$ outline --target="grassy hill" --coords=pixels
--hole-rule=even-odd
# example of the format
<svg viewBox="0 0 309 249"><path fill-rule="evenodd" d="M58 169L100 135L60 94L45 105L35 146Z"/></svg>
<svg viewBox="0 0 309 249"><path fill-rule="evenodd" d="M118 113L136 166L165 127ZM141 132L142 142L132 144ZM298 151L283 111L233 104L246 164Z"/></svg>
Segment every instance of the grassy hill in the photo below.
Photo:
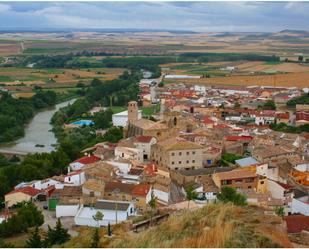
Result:
<svg viewBox="0 0 309 249"><path fill-rule="evenodd" d="M112 240L103 236L107 233L104 228L100 232L101 237L100 246L107 247L150 247L154 248L163 247L291 247L291 244L284 230L282 219L276 216L267 216L263 214L263 210L255 207L237 207L231 204L210 204L196 211L186 211L177 215L173 215L166 221L157 226L137 234L127 230L124 226L119 226L113 230L115 235ZM66 244L65 247L86 247L90 245L91 241L91 229L82 228L81 234Z"/></svg>

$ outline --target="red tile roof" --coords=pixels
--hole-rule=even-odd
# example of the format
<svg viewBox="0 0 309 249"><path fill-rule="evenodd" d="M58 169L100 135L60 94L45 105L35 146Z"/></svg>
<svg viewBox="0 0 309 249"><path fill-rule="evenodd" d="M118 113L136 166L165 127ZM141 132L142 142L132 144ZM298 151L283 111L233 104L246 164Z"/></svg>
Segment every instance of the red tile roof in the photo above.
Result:
<svg viewBox="0 0 309 249"><path fill-rule="evenodd" d="M152 163L150 164L148 164L144 169L145 173L150 176L152 176L156 175L157 169L157 165Z"/></svg>
<svg viewBox="0 0 309 249"><path fill-rule="evenodd" d="M85 164L90 164L95 162L100 161L100 158L96 156L92 155L90 156L85 156L74 161L73 163L80 162L78 163Z"/></svg>
<svg viewBox="0 0 309 249"><path fill-rule="evenodd" d="M151 141L152 137L153 136L147 136L139 135L141 136L136 136L135 139L136 142L145 143L149 143Z"/></svg>
<svg viewBox="0 0 309 249"><path fill-rule="evenodd" d="M203 121L205 125L206 124L214 124L214 121L208 117L205 117Z"/></svg>
<svg viewBox="0 0 309 249"><path fill-rule="evenodd" d="M275 182L285 189L288 190L294 188L290 185L286 184L276 181Z"/></svg>
<svg viewBox="0 0 309 249"><path fill-rule="evenodd" d="M287 232L290 233L300 233L302 230L309 231L309 216L299 215L294 215L290 216L284 217L287 224Z"/></svg>
<svg viewBox="0 0 309 249"><path fill-rule="evenodd" d="M254 138L251 136L227 136L226 139L228 141L246 141L251 140Z"/></svg>
<svg viewBox="0 0 309 249"><path fill-rule="evenodd" d="M75 170L77 171L73 171L67 174L67 176L71 176L80 174L81 172L81 170Z"/></svg>
<svg viewBox="0 0 309 249"><path fill-rule="evenodd" d="M34 196L38 195L41 191L29 186L27 186L22 188L16 189L8 193L7 194L7 195L21 192L28 195L33 196Z"/></svg>
<svg viewBox="0 0 309 249"><path fill-rule="evenodd" d="M140 185L136 185L133 190L132 192L134 194L132 195L143 196L145 197L149 192L151 188L152 187L148 184L138 184Z"/></svg>

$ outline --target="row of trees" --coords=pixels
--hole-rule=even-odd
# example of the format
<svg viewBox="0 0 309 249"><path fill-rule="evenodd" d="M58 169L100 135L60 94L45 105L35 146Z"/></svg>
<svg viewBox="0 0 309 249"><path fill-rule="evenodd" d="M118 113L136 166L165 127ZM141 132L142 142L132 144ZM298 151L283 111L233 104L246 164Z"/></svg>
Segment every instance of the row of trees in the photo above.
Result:
<svg viewBox="0 0 309 249"><path fill-rule="evenodd" d="M294 133L299 134L303 132L309 132L309 124L306 124L302 125L295 127L297 126L291 126L284 123L280 123L278 124L271 124L270 127L273 130L281 132L290 133Z"/></svg>
<svg viewBox="0 0 309 249"><path fill-rule="evenodd" d="M309 93L307 93L301 96L290 99L287 103L287 106L290 107L295 107L297 103L298 104L309 104Z"/></svg>

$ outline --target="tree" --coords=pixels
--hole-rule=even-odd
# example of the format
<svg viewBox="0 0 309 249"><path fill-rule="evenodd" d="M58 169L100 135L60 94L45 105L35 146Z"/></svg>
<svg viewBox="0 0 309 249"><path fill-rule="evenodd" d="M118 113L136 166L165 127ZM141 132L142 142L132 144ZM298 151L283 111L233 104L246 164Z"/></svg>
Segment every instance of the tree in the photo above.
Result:
<svg viewBox="0 0 309 249"><path fill-rule="evenodd" d="M282 207L277 207L275 210L276 215L280 216L281 217L285 216L284 215L284 208Z"/></svg>
<svg viewBox="0 0 309 249"><path fill-rule="evenodd" d="M186 198L188 201L188 210L189 208L190 201L195 199L199 196L198 195L193 186L191 185L189 185L185 190L186 194Z"/></svg>
<svg viewBox="0 0 309 249"><path fill-rule="evenodd" d="M239 109L241 106L239 102L237 100L234 105L235 110L236 109Z"/></svg>
<svg viewBox="0 0 309 249"><path fill-rule="evenodd" d="M298 56L298 61L301 62L303 61L304 57L301 55Z"/></svg>
<svg viewBox="0 0 309 249"><path fill-rule="evenodd" d="M102 212L98 211L97 211L95 215L92 216L92 217L96 222L97 220L97 226L99 227L100 226L99 223L102 219L103 221L104 214Z"/></svg>
<svg viewBox="0 0 309 249"><path fill-rule="evenodd" d="M235 188L227 187L223 187L221 191L217 196L218 200L224 202L224 203L231 202L236 205L241 206L243 206L247 204L245 196L237 192Z"/></svg>
<svg viewBox="0 0 309 249"><path fill-rule="evenodd" d="M151 198L148 204L150 206L151 210L151 219L150 223L152 226L152 221L154 213L155 208L156 210L157 202L157 198L154 194L153 189L151 193Z"/></svg>
<svg viewBox="0 0 309 249"><path fill-rule="evenodd" d="M39 233L39 229L37 225L34 230L31 234L30 238L26 241L26 246L30 248L41 248L43 245L40 234Z"/></svg>
<svg viewBox="0 0 309 249"><path fill-rule="evenodd" d="M272 100L268 100L262 107L262 109L267 110L276 110L276 106L274 101Z"/></svg>
<svg viewBox="0 0 309 249"><path fill-rule="evenodd" d="M60 245L70 240L70 236L67 229L63 228L61 222L59 218L58 219L56 225L54 229L51 229L48 225L48 230L46 239L45 244L51 246L56 245Z"/></svg>

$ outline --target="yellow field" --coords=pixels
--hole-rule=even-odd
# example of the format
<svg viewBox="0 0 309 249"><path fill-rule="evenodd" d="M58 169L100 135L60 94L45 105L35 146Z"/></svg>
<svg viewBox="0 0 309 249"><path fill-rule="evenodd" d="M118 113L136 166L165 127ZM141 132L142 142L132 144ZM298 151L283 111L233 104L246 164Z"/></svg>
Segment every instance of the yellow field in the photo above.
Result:
<svg viewBox="0 0 309 249"><path fill-rule="evenodd" d="M209 78L193 79L165 80L168 82L179 82L192 84L211 85L223 85L246 86L250 86L254 85L265 86L270 86L295 87L299 87L301 88L309 86L309 72L302 73L276 74L276 76L272 75L267 75L245 76L237 76L223 77Z"/></svg>

